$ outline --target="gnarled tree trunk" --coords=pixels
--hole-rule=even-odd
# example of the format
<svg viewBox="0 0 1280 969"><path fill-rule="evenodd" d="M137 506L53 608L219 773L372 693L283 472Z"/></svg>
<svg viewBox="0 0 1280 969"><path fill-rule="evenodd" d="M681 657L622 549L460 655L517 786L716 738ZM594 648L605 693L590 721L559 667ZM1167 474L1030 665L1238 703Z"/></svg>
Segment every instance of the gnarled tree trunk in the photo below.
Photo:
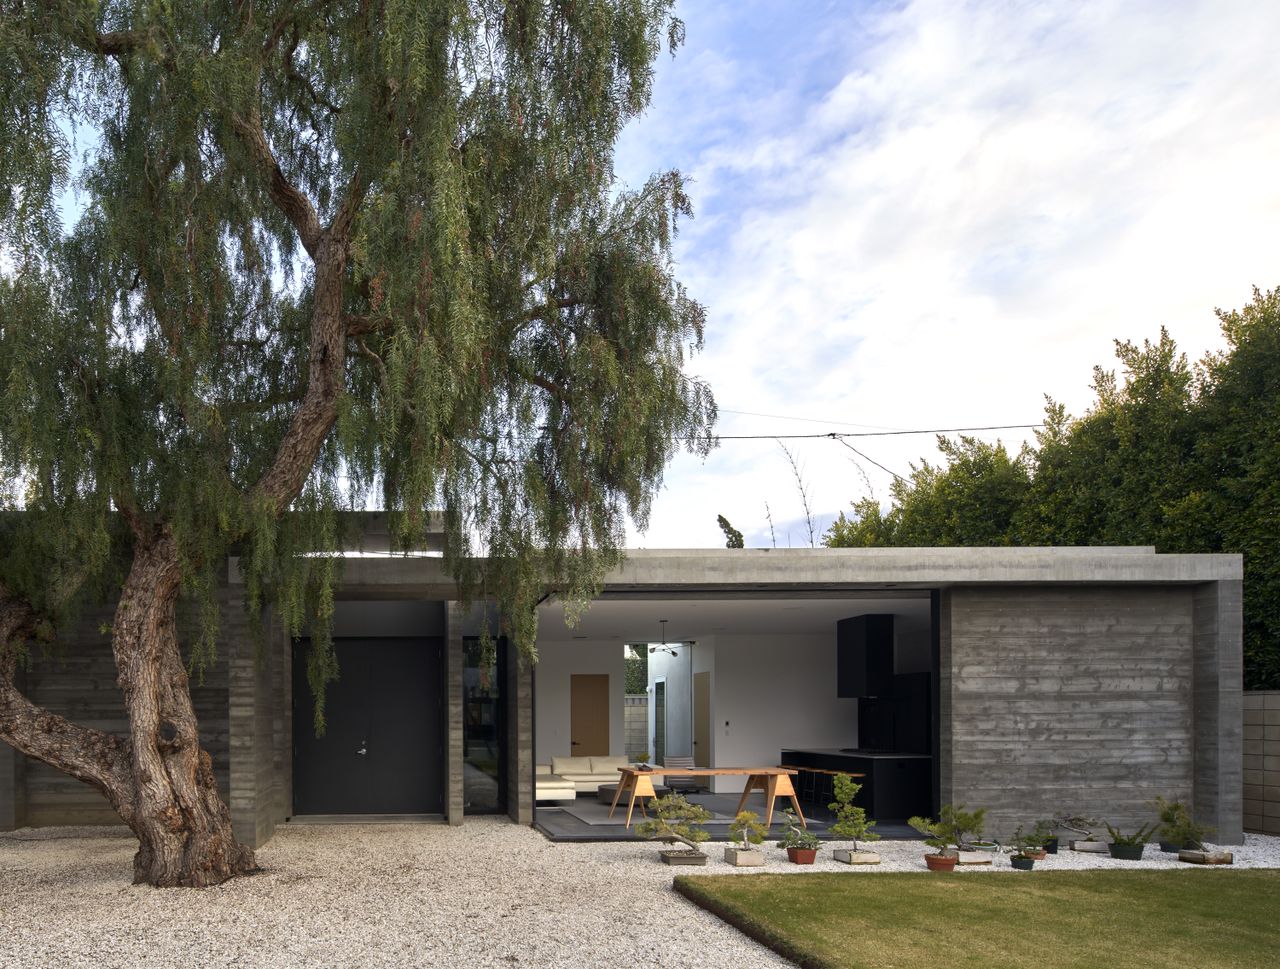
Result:
<svg viewBox="0 0 1280 969"><path fill-rule="evenodd" d="M178 550L172 536L165 533L149 545L138 547L117 607L113 628L113 650L130 725L132 816L125 819L141 842L134 863L134 882L162 886L206 887L255 869L253 850L235 840L230 814L217 789L210 755L200 746L198 725L176 636L176 608L181 578Z"/></svg>

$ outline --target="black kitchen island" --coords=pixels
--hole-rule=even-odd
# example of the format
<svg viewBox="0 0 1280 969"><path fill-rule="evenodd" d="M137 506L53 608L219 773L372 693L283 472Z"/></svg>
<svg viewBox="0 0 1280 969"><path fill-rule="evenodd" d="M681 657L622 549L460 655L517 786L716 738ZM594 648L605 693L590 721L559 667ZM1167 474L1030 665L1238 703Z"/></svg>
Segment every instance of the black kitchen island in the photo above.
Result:
<svg viewBox="0 0 1280 969"><path fill-rule="evenodd" d="M932 758L930 754L910 753L871 749L831 748L827 749L782 749L779 764L801 770L799 792L801 799L825 805L832 799L830 775L808 771L834 771L865 775L854 779L863 786L854 803L864 808L871 820L901 821L915 815L932 815Z"/></svg>

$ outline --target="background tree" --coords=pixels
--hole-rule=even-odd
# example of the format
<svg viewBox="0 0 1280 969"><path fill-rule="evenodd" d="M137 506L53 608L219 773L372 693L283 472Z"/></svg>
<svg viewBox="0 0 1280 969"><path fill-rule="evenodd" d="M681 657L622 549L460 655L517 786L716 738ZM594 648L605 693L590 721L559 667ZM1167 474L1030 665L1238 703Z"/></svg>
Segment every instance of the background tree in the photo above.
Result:
<svg viewBox="0 0 1280 969"><path fill-rule="evenodd" d="M624 658L624 694L629 695L641 695L647 693L648 683L647 675L648 671L648 655L647 648L642 645L629 645Z"/></svg>
<svg viewBox="0 0 1280 969"><path fill-rule="evenodd" d="M1051 399L1036 444L1011 460L1001 448L962 438L958 444L941 441L947 463L937 469L922 461L909 480L896 482L887 511L870 498L856 502L850 516L841 515L824 537L830 546L1033 545L1153 545L1161 552L1240 552L1244 559L1244 683L1247 688L1280 688L1280 290L1257 291L1243 310L1218 313L1227 347L1191 367L1165 329L1155 343L1116 342L1120 373L1094 369L1095 402L1082 417L1073 419Z"/></svg>
<svg viewBox="0 0 1280 969"><path fill-rule="evenodd" d="M313 629L307 673L317 697L338 672L326 634L336 560L300 552L337 552L344 543L337 511L379 495L405 545L421 534L430 508L444 510L446 563L465 591L501 600L506 632L531 655L538 597L548 584L569 600L585 598L619 554L626 515L645 525L651 496L678 439L708 450L715 407L706 386L682 373L686 352L701 345L703 313L671 273L670 239L688 204L678 173L663 173L635 192L614 186L613 145L622 126L646 105L659 44L681 40L668 0L337 0L172 5L144 0L0 1L0 446L10 515L0 576L0 739L99 788L140 840L134 879L158 885L208 885L253 869L253 853L235 841L192 708L187 671L214 661L218 581L233 543L241 556L251 610L273 601L292 635ZM111 639L131 732L121 739L35 708L16 688L13 671L31 642L56 639L56 622L79 600L105 587L116 601ZM180 645L174 611L184 593L198 604L201 634ZM84 211L64 229L58 202L75 178Z"/></svg>
<svg viewBox="0 0 1280 969"><path fill-rule="evenodd" d="M717 522L726 539L726 548L744 548L744 543L743 534L738 530L732 526L725 516L717 515Z"/></svg>

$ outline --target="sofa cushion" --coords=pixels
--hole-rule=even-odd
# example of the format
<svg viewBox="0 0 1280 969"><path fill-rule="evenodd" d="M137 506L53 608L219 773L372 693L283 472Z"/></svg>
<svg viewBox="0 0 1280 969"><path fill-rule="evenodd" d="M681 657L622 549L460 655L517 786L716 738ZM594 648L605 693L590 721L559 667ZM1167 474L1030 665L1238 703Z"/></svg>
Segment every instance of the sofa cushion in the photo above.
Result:
<svg viewBox="0 0 1280 969"><path fill-rule="evenodd" d="M573 774L582 775L591 774L591 757L552 757L551 766L551 773L563 776Z"/></svg>
<svg viewBox="0 0 1280 969"><path fill-rule="evenodd" d="M629 766L629 759L625 756L591 757L591 772L595 774L616 774L619 768Z"/></svg>

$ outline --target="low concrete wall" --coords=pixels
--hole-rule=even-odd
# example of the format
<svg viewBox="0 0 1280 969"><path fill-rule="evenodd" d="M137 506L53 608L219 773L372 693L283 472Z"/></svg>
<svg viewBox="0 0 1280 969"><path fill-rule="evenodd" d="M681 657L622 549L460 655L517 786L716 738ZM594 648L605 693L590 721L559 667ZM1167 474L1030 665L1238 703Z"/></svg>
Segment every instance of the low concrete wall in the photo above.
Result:
<svg viewBox="0 0 1280 969"><path fill-rule="evenodd" d="M1243 700L1243 742L1244 828L1251 832L1280 835L1280 691L1254 691L1245 693Z"/></svg>

